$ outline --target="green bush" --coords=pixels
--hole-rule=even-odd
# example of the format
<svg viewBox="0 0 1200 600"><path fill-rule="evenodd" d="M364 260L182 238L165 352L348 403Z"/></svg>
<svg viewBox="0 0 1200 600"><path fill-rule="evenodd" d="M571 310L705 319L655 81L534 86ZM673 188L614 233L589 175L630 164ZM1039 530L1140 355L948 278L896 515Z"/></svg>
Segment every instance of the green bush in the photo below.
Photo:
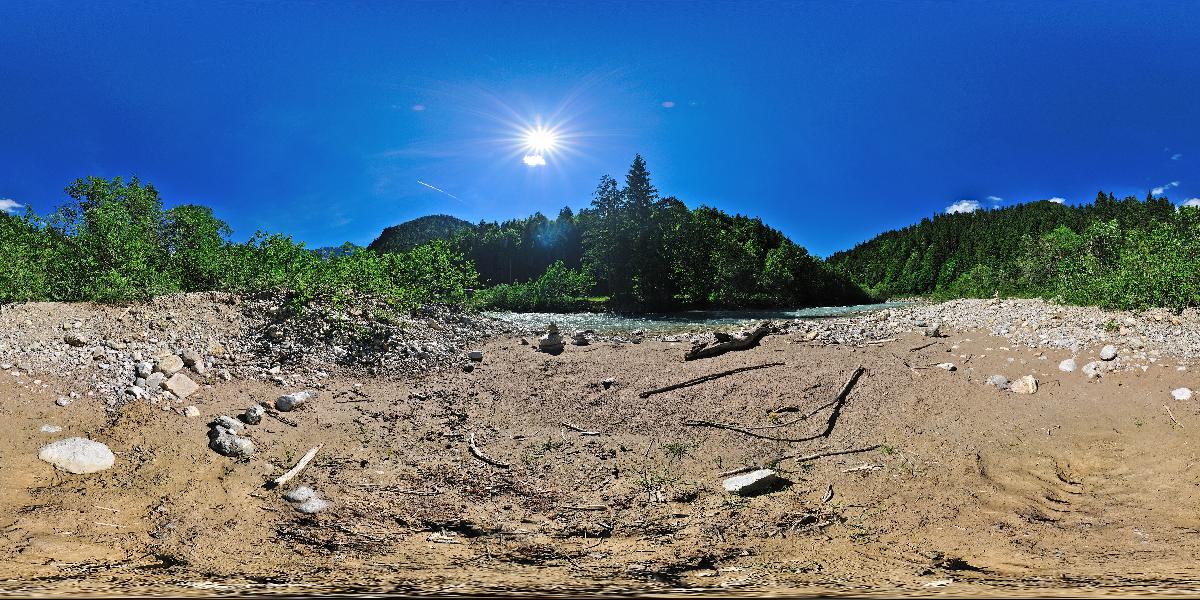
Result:
<svg viewBox="0 0 1200 600"><path fill-rule="evenodd" d="M476 297L476 302L480 307L499 310L522 311L552 311L559 312L583 310L592 305L588 297L595 284L594 278L585 270L568 269L560 260L549 266L539 278L525 283L501 284L485 290L481 290Z"/></svg>
<svg viewBox="0 0 1200 600"><path fill-rule="evenodd" d="M72 200L44 223L31 213L21 218L0 213L0 259L6 268L0 271L0 302L47 300L64 301L128 302L173 292L208 291L254 292L266 290L287 290L300 302L316 299L344 302L362 294L385 298L397 309L411 309L422 303L463 303L466 289L478 284L474 266L446 242L437 241L400 253L382 255L365 249L344 252L326 261L288 236L259 233L242 244L229 242L230 228L204 206L186 205L164 210L155 187L133 180L86 178L78 180L65 190Z"/></svg>

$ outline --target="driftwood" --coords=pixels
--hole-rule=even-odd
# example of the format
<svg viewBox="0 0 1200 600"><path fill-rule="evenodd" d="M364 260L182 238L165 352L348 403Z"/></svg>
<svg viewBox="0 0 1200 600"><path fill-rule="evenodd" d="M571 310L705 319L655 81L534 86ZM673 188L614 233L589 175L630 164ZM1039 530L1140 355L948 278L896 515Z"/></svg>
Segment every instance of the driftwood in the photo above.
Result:
<svg viewBox="0 0 1200 600"><path fill-rule="evenodd" d="M685 354L684 359L688 361L713 357L732 351L746 350L757 346L762 338L772 331L772 326L771 322L764 322L746 335L711 344L703 344L695 346Z"/></svg>
<svg viewBox="0 0 1200 600"><path fill-rule="evenodd" d="M786 455L778 458L776 462L780 462L784 460L795 460L798 462L806 462L823 458L851 454L866 452L878 449L882 446L878 444L860 448L835 451L822 452L804 456Z"/></svg>
<svg viewBox="0 0 1200 600"><path fill-rule="evenodd" d="M506 469L511 468L508 464L489 457L480 450L475 443L474 433L469 434L468 443L469 452L476 458L490 465Z"/></svg>
<svg viewBox="0 0 1200 600"><path fill-rule="evenodd" d="M909 349L910 352L916 351L930 347L937 344L939 342L935 341L920 346L914 347Z"/></svg>
<svg viewBox="0 0 1200 600"><path fill-rule="evenodd" d="M312 448L300 459L295 466L283 475L268 483L266 487L270 489L280 486L289 481L299 474L312 460L318 452L324 446L321 444Z"/></svg>
<svg viewBox="0 0 1200 600"><path fill-rule="evenodd" d="M684 426L708 427L732 431L760 439L785 442L803 442L829 436L833 429L851 390L861 375L865 372L865 368L860 366L853 373L834 400L819 408L812 413L832 405L833 409L827 421L826 428L821 433L800 438L786 438L759 433L755 430L771 429L780 427L780 425L753 428L749 428L739 425L691 419L683 421ZM806 416L791 423L809 418Z"/></svg>
<svg viewBox="0 0 1200 600"><path fill-rule="evenodd" d="M652 395L692 386L726 376L746 371L784 365L786 363L778 362L774 362L761 365L742 367L703 376L686 381L639 393L639 397L643 398L647 398Z"/></svg>

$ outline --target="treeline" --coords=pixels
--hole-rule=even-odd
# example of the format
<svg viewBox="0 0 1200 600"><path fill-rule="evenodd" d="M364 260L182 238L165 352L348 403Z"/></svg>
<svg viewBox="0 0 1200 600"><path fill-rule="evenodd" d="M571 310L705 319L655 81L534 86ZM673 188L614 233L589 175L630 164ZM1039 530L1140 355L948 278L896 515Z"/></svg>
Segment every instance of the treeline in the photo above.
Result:
<svg viewBox="0 0 1200 600"><path fill-rule="evenodd" d="M0 303L22 301L70 301L129 302L175 292L210 291L250 292L287 289L299 303L318 298L341 301L358 294L370 294L387 299L398 309L408 309L425 302L463 302L465 289L478 285L474 266L446 241L435 241L396 254L349 248L325 260L287 236L258 233L245 243L229 242L230 228L205 206L185 205L165 210L157 189L134 178L127 183L120 178L109 180L89 177L75 182L65 190L71 200L46 219L29 212L22 216L0 215Z"/></svg>
<svg viewBox="0 0 1200 600"><path fill-rule="evenodd" d="M1200 210L1190 207L1176 208L1167 198L1148 195L1143 201L1131 196L1120 200L1101 191L1091 205L1067 206L1046 201L969 213L940 215L903 229L888 232L828 259L830 264L878 298L908 295L931 295L935 298L1005 296L1042 297L1070 303L1117 308L1164 306L1179 308L1200 304Z"/></svg>
<svg viewBox="0 0 1200 600"><path fill-rule="evenodd" d="M622 184L607 175L601 179L589 207L576 214L566 207L552 220L539 213L528 218L497 223L483 223L455 234L456 246L475 263L483 281L494 286L479 295L486 305L515 310L567 310L596 304L589 296L604 297L606 307L634 311L667 311L702 308L794 307L859 303L868 299L860 288L759 219L729 214L709 206L690 209L676 197L661 197L653 185L644 160L636 156Z"/></svg>

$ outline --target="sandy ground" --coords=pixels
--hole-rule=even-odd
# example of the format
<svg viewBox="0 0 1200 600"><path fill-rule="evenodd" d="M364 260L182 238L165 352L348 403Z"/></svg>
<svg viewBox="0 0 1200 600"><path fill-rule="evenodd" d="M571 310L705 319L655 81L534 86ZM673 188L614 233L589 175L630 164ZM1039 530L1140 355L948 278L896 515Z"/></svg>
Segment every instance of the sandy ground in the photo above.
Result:
<svg viewBox="0 0 1200 600"><path fill-rule="evenodd" d="M1068 353L1041 353L977 331L951 331L933 344L913 333L877 346L820 345L799 334L767 336L760 348L684 363L685 344L655 343L570 347L558 357L541 354L507 336L484 343L485 358L475 370L396 380L332 376L317 400L299 411L248 428L259 452L241 463L207 449L207 421L293 390L262 381L221 381L190 399L203 417L188 418L136 402L115 415L85 398L58 408L53 391L72 382L0 375L0 589L7 593L300 593L316 591L541 592L695 591L764 593L1063 594L1199 590L1200 400L1174 401L1170 389L1197 386L1194 373L1165 358L1145 371L1111 373L1096 381L1055 368ZM759 439L732 431L682 425L687 418L757 427L779 425L831 401L858 365L866 368L828 436L795 443ZM117 453L116 467L93 475L65 475L37 459L39 446L71 434L103 441ZM265 485L318 443L324 446L299 479L334 504L327 512L304 516ZM775 465L791 486L745 499L723 492L721 472L748 465ZM719 371L770 362L784 363L645 398L637 392ZM792 425L755 431L777 437L810 438L827 427L829 409ZM1032 373L1042 382L1036 395L1019 395L985 386L986 376L998 373L1014 379ZM876 445L879 449L803 462L778 457ZM489 465L467 452L470 435L486 455L510 468ZM947 360L958 364L955 373L928 367ZM44 423L63 427L58 434L41 433ZM565 422L600 435L584 435L563 426Z"/></svg>

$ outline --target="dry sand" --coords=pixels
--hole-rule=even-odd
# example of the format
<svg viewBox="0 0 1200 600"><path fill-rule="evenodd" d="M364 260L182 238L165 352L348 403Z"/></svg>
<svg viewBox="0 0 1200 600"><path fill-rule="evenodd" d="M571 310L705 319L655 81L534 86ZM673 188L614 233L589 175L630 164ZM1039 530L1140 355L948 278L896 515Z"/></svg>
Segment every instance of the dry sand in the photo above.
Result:
<svg viewBox="0 0 1200 600"><path fill-rule="evenodd" d="M73 383L40 376L49 388L0 372L0 590L10 593L299 593L317 591L661 591L674 589L792 593L1083 594L1087 592L1199 591L1200 469L1200 400L1174 401L1171 389L1196 386L1194 373L1163 359L1148 370L1110 373L1096 381L1056 370L1067 351L1033 351L982 331L960 330L934 341L911 332L892 342L858 347L807 341L802 333L768 336L756 349L685 363L683 343L593 344L549 357L505 335L482 344L486 358L473 370L391 379L331 375L319 398L300 410L247 429L259 452L242 463L207 449L207 421L294 390L265 381L218 381L189 399L203 414L191 419L138 402L108 413L99 400L56 407L54 390ZM858 365L865 368L829 436L798 443L763 440L732 431L681 425L689 418L760 427L776 425L829 402ZM745 499L724 493L720 473L737 467L774 464L779 456L878 445L880 449L802 463L787 459L776 465L790 487ZM67 475L38 460L39 446L73 434L107 443L118 456L115 468L91 475ZM318 443L324 447L298 479L333 503L329 511L305 516L264 485ZM719 371L777 361L785 365L746 372L644 399L637 392ZM988 374L1038 377L1039 392L1021 396L984 385ZM827 410L791 426L755 430L776 437L803 438L825 429ZM511 468L491 466L468 453L472 434L483 454ZM928 367L947 360L958 364L955 373ZM42 433L44 423L63 427L59 434ZM563 422L600 434L582 435ZM785 406L800 412L768 414Z"/></svg>

